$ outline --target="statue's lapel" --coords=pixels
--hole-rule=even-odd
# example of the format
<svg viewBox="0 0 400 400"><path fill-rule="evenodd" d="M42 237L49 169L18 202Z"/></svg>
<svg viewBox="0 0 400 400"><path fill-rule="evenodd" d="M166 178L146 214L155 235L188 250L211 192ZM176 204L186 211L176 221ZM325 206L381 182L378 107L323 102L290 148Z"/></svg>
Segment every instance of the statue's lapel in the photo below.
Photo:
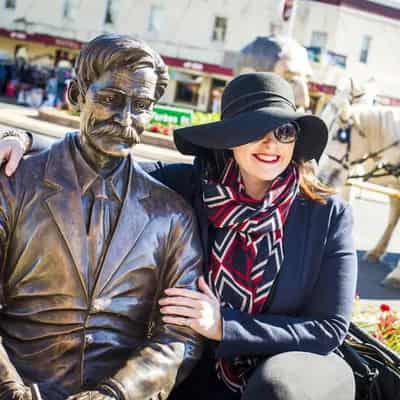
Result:
<svg viewBox="0 0 400 400"><path fill-rule="evenodd" d="M76 174L75 167L71 155L69 146L72 139L71 136L67 136L65 140L54 145L51 150L45 171L44 183L48 186L49 190L44 197L44 202L47 204L50 214L54 220L70 252L84 291L88 296L89 268L88 249L87 236L85 227L81 196Z"/></svg>

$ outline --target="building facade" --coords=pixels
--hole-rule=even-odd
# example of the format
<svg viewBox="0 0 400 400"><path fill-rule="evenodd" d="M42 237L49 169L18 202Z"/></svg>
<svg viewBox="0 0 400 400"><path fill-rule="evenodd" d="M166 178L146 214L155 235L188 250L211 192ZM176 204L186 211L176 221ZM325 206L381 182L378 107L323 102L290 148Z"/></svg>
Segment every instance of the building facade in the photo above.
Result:
<svg viewBox="0 0 400 400"><path fill-rule="evenodd" d="M161 53L171 70L171 83L162 101L203 111L213 110L218 102L222 89L233 74L233 61L238 51L258 36L267 36L272 33L287 32L307 48L314 61L315 75L312 79L315 88L322 90L324 84L334 88L338 77L345 71L350 75L364 78L375 77L381 94L389 98L400 97L400 83L395 72L400 66L400 52L396 51L396 39L400 32L400 5L392 0L385 1L347 0L131 0L0 0L0 50L12 56L22 54L30 60L48 57L55 64L60 60L73 60L83 43L101 33L114 31L133 35L143 39Z"/></svg>
<svg viewBox="0 0 400 400"><path fill-rule="evenodd" d="M295 20L293 34L298 41L309 49L310 56L315 58L313 66L315 80L334 84L341 70L345 71L346 75L354 77L361 81L366 81L372 78L376 81L378 92L383 100L386 99L387 104L400 105L400 80L397 72L400 66L400 54L397 42L400 32L400 2L379 0L374 1L358 0L324 0L312 1L301 0L298 4Z"/></svg>

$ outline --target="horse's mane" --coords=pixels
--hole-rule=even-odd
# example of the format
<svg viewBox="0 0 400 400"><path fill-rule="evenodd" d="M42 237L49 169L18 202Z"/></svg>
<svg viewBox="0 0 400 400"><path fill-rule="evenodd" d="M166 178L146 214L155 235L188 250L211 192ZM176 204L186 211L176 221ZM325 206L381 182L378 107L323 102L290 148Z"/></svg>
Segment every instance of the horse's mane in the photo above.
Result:
<svg viewBox="0 0 400 400"><path fill-rule="evenodd" d="M360 129L362 133L366 135L369 139L371 144L378 143L380 147L389 145L395 141L400 139L400 108L395 107L383 106L355 105L351 107L351 115L356 127Z"/></svg>

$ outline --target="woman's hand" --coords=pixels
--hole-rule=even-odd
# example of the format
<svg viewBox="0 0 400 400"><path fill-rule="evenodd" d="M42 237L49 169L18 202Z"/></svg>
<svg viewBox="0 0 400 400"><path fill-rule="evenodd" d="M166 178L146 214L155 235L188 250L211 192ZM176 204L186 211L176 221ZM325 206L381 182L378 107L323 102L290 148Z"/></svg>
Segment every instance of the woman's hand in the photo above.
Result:
<svg viewBox="0 0 400 400"><path fill-rule="evenodd" d="M201 292L192 291L187 289L171 288L165 290L166 297L159 300L160 310L163 315L163 322L183 326L188 326L196 332L207 338L219 341L222 339L222 323L219 302L211 290L206 283L203 277L200 277L198 281L199 288Z"/></svg>
<svg viewBox="0 0 400 400"><path fill-rule="evenodd" d="M15 136L7 136L0 140L0 166L5 160L5 172L7 176L11 176L17 168L19 163L23 156L25 151L25 145L19 137Z"/></svg>

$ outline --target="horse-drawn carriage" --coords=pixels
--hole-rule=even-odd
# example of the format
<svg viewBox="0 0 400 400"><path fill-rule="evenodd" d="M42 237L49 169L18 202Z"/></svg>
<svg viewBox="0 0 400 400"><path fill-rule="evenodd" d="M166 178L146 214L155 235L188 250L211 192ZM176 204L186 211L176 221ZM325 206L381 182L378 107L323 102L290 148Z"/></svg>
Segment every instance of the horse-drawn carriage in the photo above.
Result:
<svg viewBox="0 0 400 400"><path fill-rule="evenodd" d="M336 94L326 106L321 115L329 127L330 139L324 157L321 161L319 176L324 181L337 187L343 188L343 195L351 201L351 190L352 186L366 190L378 192L389 196L390 211L388 223L382 236L375 247L367 253L367 260L371 262L377 262L387 249L389 242L400 216L400 107L383 106L374 104L374 96L367 89L363 91L350 80L348 90L344 90ZM384 284L391 287L400 287L400 261L398 265L386 278Z"/></svg>

